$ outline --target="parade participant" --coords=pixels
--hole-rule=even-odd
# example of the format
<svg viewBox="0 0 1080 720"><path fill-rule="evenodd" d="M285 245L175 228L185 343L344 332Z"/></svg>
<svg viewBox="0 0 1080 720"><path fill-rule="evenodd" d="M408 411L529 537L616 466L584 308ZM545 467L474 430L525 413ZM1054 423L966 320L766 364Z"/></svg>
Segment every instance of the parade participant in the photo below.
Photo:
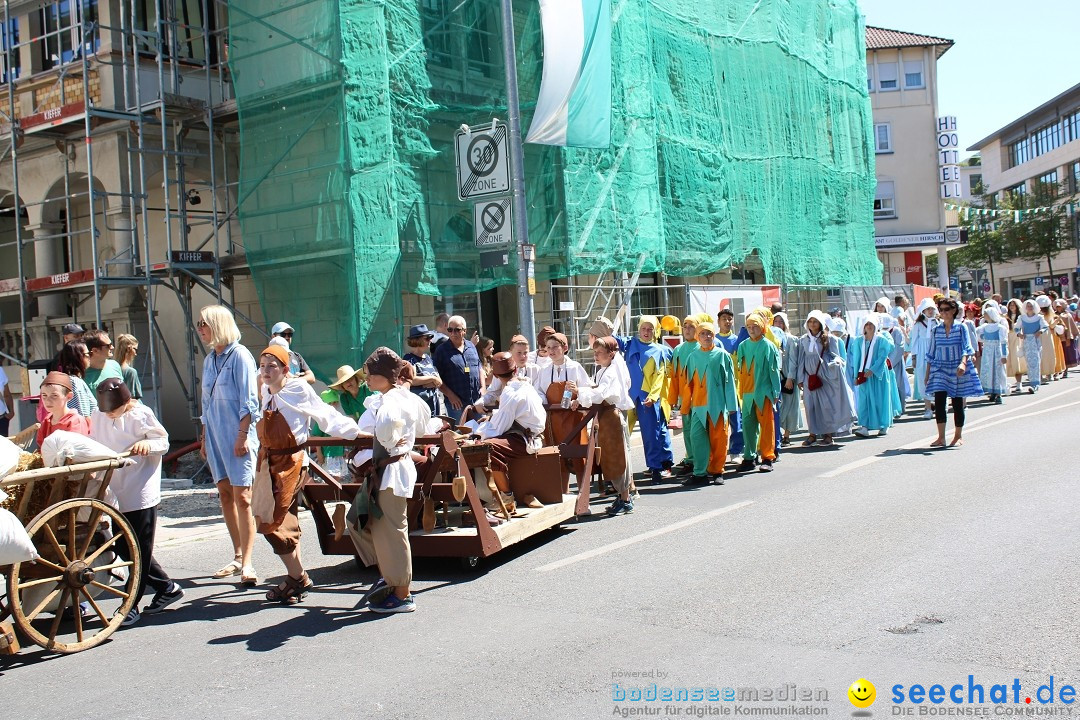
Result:
<svg viewBox="0 0 1080 720"><path fill-rule="evenodd" d="M587 331L588 346L591 350L597 340L604 337L614 337L614 323L604 316L599 316L591 324ZM618 347L622 352L622 345Z"/></svg>
<svg viewBox="0 0 1080 720"><path fill-rule="evenodd" d="M724 307L717 313L717 330L714 342L723 349L728 352L733 362L739 342L738 335L733 332L734 314L730 307ZM743 440L741 410L737 409L729 415L729 458L741 458L743 449ZM736 387L736 393L738 398L738 391Z"/></svg>
<svg viewBox="0 0 1080 720"><path fill-rule="evenodd" d="M905 358L905 341L904 334L900 328L896 319L889 315L883 315L881 319L883 331L889 334L894 343L893 348L889 356L889 364L894 376L894 383L897 393L897 402L895 406L895 415L899 416L903 413L906 401L910 394L910 389L907 376Z"/></svg>
<svg viewBox="0 0 1080 720"><path fill-rule="evenodd" d="M967 397L979 397L983 392L974 364L974 341L967 327L957 320L960 313L960 304L952 298L945 298L939 302L938 309L942 322L935 328L928 354L928 364L926 382L927 391L935 396L935 417L939 436L930 447L945 447L946 400L951 398L955 425L951 446L963 445L962 431L965 420L965 405Z"/></svg>
<svg viewBox="0 0 1080 720"><path fill-rule="evenodd" d="M344 415L358 421L365 411L364 401L373 394L364 380L362 369L358 370L347 364L337 368L335 382L329 385L327 390L319 394L322 400ZM347 470L345 463L345 449L342 445L317 448L317 455L320 461L325 463L325 470L338 477L344 477ZM328 437L315 421L310 428L312 437Z"/></svg>
<svg viewBox="0 0 1080 720"><path fill-rule="evenodd" d="M509 350L513 358L515 370L515 376L521 379L527 379L531 383L536 381L540 374L540 367L534 363L529 362L528 358L529 354L529 341L524 335L515 335L511 339Z"/></svg>
<svg viewBox="0 0 1080 720"><path fill-rule="evenodd" d="M504 384L498 407L485 422L479 425L475 433L487 442L490 448L492 476L497 490L504 494L504 500L514 501L508 475L509 464L513 459L536 453L541 446L541 435L547 423L547 416L541 396L527 379L516 377L510 353L500 352L493 357L493 372ZM541 507L540 502L530 496L516 499L526 506ZM588 482L584 477L579 476L579 482ZM586 375L584 385L590 384Z"/></svg>
<svg viewBox="0 0 1080 720"><path fill-rule="evenodd" d="M434 335L425 324L410 326L406 340L408 352L402 357L414 367L414 378L411 384L411 391L427 404L433 415L444 415L443 396L439 391L443 382L428 351Z"/></svg>
<svg viewBox="0 0 1080 720"><path fill-rule="evenodd" d="M926 355L933 329L937 322L936 315L936 306L931 298L924 298L919 304L916 318L908 335L907 348L912 359L914 388L911 398L924 403L924 419L933 418L932 400L925 390Z"/></svg>
<svg viewBox="0 0 1080 720"><path fill-rule="evenodd" d="M584 414L571 408L579 387L590 385L590 378L582 365L567 356L568 340L563 333L552 333L546 339L547 355L551 364L542 368L533 384L537 391L544 400L548 411L547 420L546 445L558 445L566 441L573 428L579 424ZM584 457L565 461L580 482L586 482ZM576 439L570 442L574 445L584 445L588 443L587 432L583 427Z"/></svg>
<svg viewBox="0 0 1080 720"><path fill-rule="evenodd" d="M782 434L781 445L789 445L791 433L803 429L801 413L801 391L798 387L796 377L799 364L799 345L796 337L790 333L787 313L781 312L773 316L773 331L780 334L781 348L781 374L782 392L780 400L779 423Z"/></svg>
<svg viewBox="0 0 1080 720"><path fill-rule="evenodd" d="M48 373L41 386L40 399L47 412L46 416L41 422L36 434L36 439L39 449L47 437L57 430L62 430L90 436L90 428L88 420L66 404L73 398L72 382L70 377L65 373L55 371Z"/></svg>
<svg viewBox="0 0 1080 720"><path fill-rule="evenodd" d="M603 480L615 489L618 498L604 511L610 516L633 513L634 509L634 500L631 495L633 473L630 454L629 435L625 414L635 406L629 397L630 375L618 348L618 341L612 336L598 338L592 346L597 366L590 386L578 387L578 402L583 409L601 405L601 409L597 416L597 444L600 449L600 466Z"/></svg>
<svg viewBox="0 0 1080 720"><path fill-rule="evenodd" d="M714 344L715 327L710 321L698 324L696 350L685 359L690 394L684 431L692 434L692 475L682 482L686 486L710 483L724 484L723 473L728 454L729 440L728 415L739 406L736 393L734 367L729 353Z"/></svg>
<svg viewBox="0 0 1080 720"><path fill-rule="evenodd" d="M446 426L442 420L431 417L429 408L419 397L409 391L408 384L412 377L412 366L387 347L378 347L366 360L364 366L371 389L377 393L366 401L367 411L364 418L374 415L374 439L372 457L376 473L371 491L372 505L362 528L350 527L349 532L361 561L366 565L377 565L381 577L365 595L372 611L381 614L413 612L416 606L410 589L413 571L406 503L414 493L418 464L422 465L425 458L412 450L417 436L442 431ZM359 456L353 460L355 466Z"/></svg>
<svg viewBox="0 0 1080 720"><path fill-rule="evenodd" d="M1027 368L1028 382L1028 391L1033 394L1038 391L1041 384L1042 345L1049 328L1044 318L1039 312L1038 304L1035 300L1029 299L1024 301L1023 306L1024 313L1019 319L1019 334L1022 341L1023 353Z"/></svg>
<svg viewBox="0 0 1080 720"><path fill-rule="evenodd" d="M832 336L837 338L839 350L842 357L846 363L848 355L848 348L850 341L850 337L848 333L846 321L840 317L830 317L827 328ZM845 372L845 379L848 377Z"/></svg>
<svg viewBox="0 0 1080 720"><path fill-rule="evenodd" d="M60 351L57 362L58 371L68 375L71 379L73 395L68 401L68 407L75 409L82 417L89 417L97 408L96 396L82 378L89 359L89 353L82 341L73 341L66 344ZM44 406L38 412L39 422L44 416Z"/></svg>
<svg viewBox="0 0 1080 720"><path fill-rule="evenodd" d="M771 472L776 455L774 416L774 404L780 394L780 356L777 347L765 337L771 321L771 314L765 307L747 314L745 322L748 338L739 344L734 364L737 387L741 400L744 448L742 461L738 468L741 473L755 468L755 457L761 455L760 472Z"/></svg>
<svg viewBox="0 0 1080 720"><path fill-rule="evenodd" d="M481 379L480 358L475 346L466 339L467 324L463 317L454 314L448 321L449 340L441 344L436 351L433 361L443 384L440 388L447 401L446 414L455 421L459 421L465 407L473 404L479 399L481 392Z"/></svg>
<svg viewBox="0 0 1080 720"><path fill-rule="evenodd" d="M556 332L555 328L548 326L544 326L537 332L537 350L529 353L528 359L529 363L534 364L541 368L543 368L550 364L551 360L547 355L547 348L546 343L548 338Z"/></svg>
<svg viewBox="0 0 1080 720"><path fill-rule="evenodd" d="M143 397L141 382L137 371L132 365L139 349L139 341L131 334L122 334L117 337L116 346L116 357L121 368L122 379L134 398L138 400Z"/></svg>
<svg viewBox="0 0 1080 720"><path fill-rule="evenodd" d="M996 404L1002 404L1002 395L1008 391L1008 382L1006 371L1008 348L1008 325L1002 318L996 306L990 303L985 303L982 310L983 322L977 327L976 335L982 346L979 370L979 375L983 390L988 396L990 401Z"/></svg>
<svg viewBox="0 0 1080 720"><path fill-rule="evenodd" d="M1053 304L1054 313L1058 319L1058 326L1065 328L1061 333L1055 332L1062 349L1062 359L1063 363L1062 378L1067 378L1069 368L1077 365L1077 357L1075 349L1075 341L1080 333L1076 322L1069 310L1067 302L1063 299L1059 299Z"/></svg>
<svg viewBox="0 0 1080 720"><path fill-rule="evenodd" d="M138 606L148 584L155 592L153 599L141 612L145 614L157 614L184 597L184 592L164 571L153 556L158 508L160 504L161 458L169 449L168 435L150 408L134 399L120 378L109 378L100 381L96 392L99 408L90 418L91 438L113 451L131 453L135 463L114 469L109 487L116 499L116 507L128 522L134 532L139 547L142 572L132 608L122 622L123 627L135 624L141 617ZM128 561L126 544L121 543L114 546L121 557Z"/></svg>
<svg viewBox="0 0 1080 720"><path fill-rule="evenodd" d="M307 455L302 446L307 442L313 420L328 436L354 440L359 433L356 422L322 401L303 377L289 376L289 355L287 349L272 344L259 354L259 371L262 378L261 399L261 415L256 426L259 442L255 482L252 492L252 511L258 524L256 529L264 536L287 570L286 579L265 594L268 601L294 604L303 600L313 585L302 565L300 550L301 531L297 515L298 509L297 497L307 471Z"/></svg>
<svg viewBox="0 0 1080 720"><path fill-rule="evenodd" d="M1042 382L1047 383L1057 379L1056 374L1059 363L1057 355L1058 347L1055 328L1058 320L1051 310L1052 300L1048 295L1040 295L1035 299L1041 315L1048 329L1041 337L1041 357L1040 370L1042 378ZM1063 356L1061 362L1063 366Z"/></svg>
<svg viewBox="0 0 1080 720"><path fill-rule="evenodd" d="M1006 370L1007 376L1014 378L1013 394L1022 393L1022 376L1028 371L1024 353L1021 329L1021 318L1023 314L1020 301L1014 298L1008 302L1005 317L1009 327L1008 352Z"/></svg>
<svg viewBox="0 0 1080 720"><path fill-rule="evenodd" d="M825 328L831 319L819 310L813 310L809 314L804 325L806 332L799 340L798 362L796 379L803 393L809 436L801 445L808 447L812 445L833 446L834 437L849 434L855 417L852 393L845 379L845 362L841 353L839 340Z"/></svg>
<svg viewBox="0 0 1080 720"><path fill-rule="evenodd" d="M641 424L641 432L646 464L653 480L657 482L670 476L669 470L674 463L671 448L671 440L667 422L670 410L664 390L670 368L671 350L656 341L656 329L660 325L656 316L644 315L639 318L638 335L626 341L624 355L631 379L630 396L634 403L634 410L628 422L632 432L635 421Z"/></svg>
<svg viewBox="0 0 1080 720"><path fill-rule="evenodd" d="M291 349L295 330L292 326L283 321L275 323L271 330L271 338L279 338L285 342L284 346L289 354L289 365L288 370L291 375L302 379L309 384L314 384L316 380L315 376L301 354Z"/></svg>
<svg viewBox="0 0 1080 720"><path fill-rule="evenodd" d="M241 334L230 311L222 305L212 305L201 308L196 326L197 335L208 351L203 362L201 381L201 454L206 461L217 488L223 517L234 552L233 559L214 573L213 577L222 578L240 574L243 585L257 584L257 576L252 565L255 524L251 511L251 493L258 442L254 425L259 409L255 362L247 348L240 343Z"/></svg>
<svg viewBox="0 0 1080 720"><path fill-rule="evenodd" d="M879 436L885 436L893 423L899 398L895 385L895 376L889 366L888 359L893 350L894 345L891 335L882 331L883 318L879 313L873 312L864 319L862 333L852 339L850 350L851 361L848 365L847 372L852 385L856 388L855 394L858 425L853 432L860 437L869 437L870 431L877 430Z"/></svg>
<svg viewBox="0 0 1080 720"><path fill-rule="evenodd" d="M682 434L685 452L683 461L676 467L679 474L692 473L694 453L692 446L693 437L690 431L691 395L689 379L687 373L686 363L690 355L697 350L697 329L700 321L696 315L688 315L683 320L681 326L682 342L672 350L671 372L667 400L673 411L677 410L682 415Z"/></svg>
<svg viewBox="0 0 1080 720"><path fill-rule="evenodd" d="M108 333L99 329L94 329L84 334L83 342L89 352L89 356L86 369L83 375L85 382L91 391L96 391L97 386L107 378L124 379L120 365L113 359L114 347Z"/></svg>

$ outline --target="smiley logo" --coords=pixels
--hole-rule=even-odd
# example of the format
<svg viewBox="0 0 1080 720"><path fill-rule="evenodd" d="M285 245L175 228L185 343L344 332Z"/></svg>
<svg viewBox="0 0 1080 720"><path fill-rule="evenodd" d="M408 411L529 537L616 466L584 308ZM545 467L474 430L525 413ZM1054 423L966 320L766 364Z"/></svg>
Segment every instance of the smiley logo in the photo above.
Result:
<svg viewBox="0 0 1080 720"><path fill-rule="evenodd" d="M866 708L872 705L876 698L876 690L874 685L865 679L861 678L851 685L848 690L848 697L853 706L860 708Z"/></svg>

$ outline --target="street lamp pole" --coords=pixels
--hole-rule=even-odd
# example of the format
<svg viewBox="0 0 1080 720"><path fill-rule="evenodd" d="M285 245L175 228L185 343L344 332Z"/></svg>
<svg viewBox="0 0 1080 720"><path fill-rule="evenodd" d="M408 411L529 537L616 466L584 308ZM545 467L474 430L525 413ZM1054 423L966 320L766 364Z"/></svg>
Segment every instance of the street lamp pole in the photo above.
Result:
<svg viewBox="0 0 1080 720"><path fill-rule="evenodd" d="M501 0L503 43L508 116L508 138L510 154L512 202L517 263L519 332L531 338L536 329L532 291L533 278L531 249L528 240L527 204L525 195L523 147L520 124L520 105L519 101L514 20L512 0Z"/></svg>

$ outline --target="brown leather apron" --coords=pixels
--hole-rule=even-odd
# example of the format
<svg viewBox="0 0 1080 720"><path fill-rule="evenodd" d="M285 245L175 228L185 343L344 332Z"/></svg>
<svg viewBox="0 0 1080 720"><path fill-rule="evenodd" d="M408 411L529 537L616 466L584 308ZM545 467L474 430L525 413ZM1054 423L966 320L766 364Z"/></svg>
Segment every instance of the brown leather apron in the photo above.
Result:
<svg viewBox="0 0 1080 720"><path fill-rule="evenodd" d="M548 445L558 445L564 441L573 429L584 417L584 412L561 408L562 397L566 388L566 381L552 381L548 387L545 394L548 405L547 434ZM578 477L579 481L583 479L585 461L581 457L568 462L570 470ZM588 442L586 429L582 429L576 439L570 445L584 445Z"/></svg>
<svg viewBox="0 0 1080 720"><path fill-rule="evenodd" d="M260 522L257 529L262 534L266 535L268 540L278 554L288 553L300 539L300 530L296 513L296 497L303 484L304 452L298 445L288 423L278 410L270 408L269 403L256 427L260 445L257 463L260 470L265 462L272 486L274 505L273 522Z"/></svg>
<svg viewBox="0 0 1080 720"><path fill-rule="evenodd" d="M597 444L601 448L600 465L603 478L619 492L629 486L628 459L628 440L621 411L613 406L606 404L601 405L597 418L598 435Z"/></svg>

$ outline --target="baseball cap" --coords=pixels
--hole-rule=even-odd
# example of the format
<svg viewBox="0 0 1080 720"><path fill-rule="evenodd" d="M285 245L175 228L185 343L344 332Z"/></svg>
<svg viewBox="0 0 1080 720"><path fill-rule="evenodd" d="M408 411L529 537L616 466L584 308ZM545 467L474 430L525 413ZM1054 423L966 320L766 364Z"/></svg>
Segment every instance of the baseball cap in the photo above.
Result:
<svg viewBox="0 0 1080 720"><path fill-rule="evenodd" d="M272 335L276 335L286 331L293 331L295 332L293 327L284 321L280 321L273 325L271 332Z"/></svg>
<svg viewBox="0 0 1080 720"><path fill-rule="evenodd" d="M86 331L84 329L81 325L74 323L67 323L62 328L62 334L67 335L82 334Z"/></svg>

